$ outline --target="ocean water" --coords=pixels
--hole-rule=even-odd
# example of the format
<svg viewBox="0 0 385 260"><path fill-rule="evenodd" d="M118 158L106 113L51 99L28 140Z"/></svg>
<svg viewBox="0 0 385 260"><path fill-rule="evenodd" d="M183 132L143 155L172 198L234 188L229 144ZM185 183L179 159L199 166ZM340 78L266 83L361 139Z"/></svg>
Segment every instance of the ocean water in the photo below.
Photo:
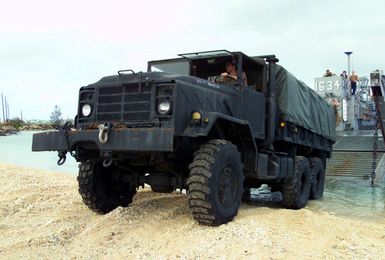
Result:
<svg viewBox="0 0 385 260"><path fill-rule="evenodd" d="M350 218L379 223L384 223L385 219L385 184L382 182L378 182L372 187L369 180L358 178L335 176L326 176L324 195L320 200L310 200L305 208L315 212L327 212L331 214ZM251 194L250 201L245 203L261 207L267 207L282 208L282 196L280 192L271 193L269 188L264 185L260 188L251 190Z"/></svg>
<svg viewBox="0 0 385 260"><path fill-rule="evenodd" d="M53 172L60 172L72 174L77 174L78 170L78 165L76 161L67 153L67 159L65 164L59 167L57 164L58 157L56 152L32 152L31 148L32 146L32 135L38 132L28 131L25 132L21 132L15 135L11 135L3 137L0 137L0 163L7 163L11 164L39 169L47 170Z"/></svg>
<svg viewBox="0 0 385 260"><path fill-rule="evenodd" d="M309 208L325 211L335 214L343 215L356 218L383 223L385 222L385 182L379 177L376 181L374 186L371 186L369 179L346 177L326 176L326 179L324 195L322 199L318 201L313 201L309 204Z"/></svg>
<svg viewBox="0 0 385 260"><path fill-rule="evenodd" d="M333 214L362 219L368 221L381 222L385 221L385 182L377 179L375 187L370 187L370 180L366 179L346 177L341 176L337 177L333 176L326 176L324 197L320 200L316 201L309 201L307 208L313 211L325 211ZM66 163L60 167L56 163L58 159L56 152L32 152L31 149L33 132L22 132L18 134L4 137L0 137L0 162L8 163L38 169L46 170L52 172L60 172L77 175L78 169L78 165L74 159L68 155ZM252 190L251 199L250 203L259 206L277 207L281 208L281 197L280 193L271 193L268 188L263 186L260 190ZM378 176L384 176L383 173ZM381 168L384 172L384 167Z"/></svg>

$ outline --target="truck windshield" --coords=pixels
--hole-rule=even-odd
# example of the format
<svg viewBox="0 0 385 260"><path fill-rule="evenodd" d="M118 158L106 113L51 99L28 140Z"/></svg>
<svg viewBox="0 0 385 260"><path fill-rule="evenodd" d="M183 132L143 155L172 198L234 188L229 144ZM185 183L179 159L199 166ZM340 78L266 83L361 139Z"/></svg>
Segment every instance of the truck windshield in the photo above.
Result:
<svg viewBox="0 0 385 260"><path fill-rule="evenodd" d="M154 72L165 72L173 74L182 75L189 75L190 73L190 66L187 60L180 60L178 61L163 61L150 62L149 65L149 71Z"/></svg>

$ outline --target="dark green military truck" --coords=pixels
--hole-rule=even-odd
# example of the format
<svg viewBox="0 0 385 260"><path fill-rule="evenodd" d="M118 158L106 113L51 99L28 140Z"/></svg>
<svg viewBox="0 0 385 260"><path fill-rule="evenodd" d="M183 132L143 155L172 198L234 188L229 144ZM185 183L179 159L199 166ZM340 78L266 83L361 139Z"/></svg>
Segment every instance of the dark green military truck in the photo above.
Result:
<svg viewBox="0 0 385 260"><path fill-rule="evenodd" d="M273 55L250 57L240 52L220 51L181 54L180 58L148 62L148 72L119 71L117 75L105 77L95 83L81 88L79 93L78 110L73 129L66 124L61 130L33 134L32 151L58 151L60 164L64 162L68 152L80 163L78 176L79 190L85 204L91 209L100 213L106 213L120 206L128 206L132 201L138 187L148 184L154 192L172 192L177 189L186 190L193 217L201 224L216 226L231 221L237 214L242 198L247 197L249 190L267 184L275 191L282 191L283 205L288 208L299 209L306 206L308 199L319 199L323 193L326 159L330 157L335 133L334 114L329 105L313 91L277 63L278 59ZM225 80L222 74L228 61L237 66L237 76L235 80ZM242 78L243 72L247 75L247 86Z"/></svg>

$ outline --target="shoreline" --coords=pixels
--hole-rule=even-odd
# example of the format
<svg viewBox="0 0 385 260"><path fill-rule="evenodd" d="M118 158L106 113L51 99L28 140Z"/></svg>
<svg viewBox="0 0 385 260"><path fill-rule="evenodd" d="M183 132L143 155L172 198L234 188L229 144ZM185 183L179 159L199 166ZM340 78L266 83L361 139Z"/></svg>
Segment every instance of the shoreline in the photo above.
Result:
<svg viewBox="0 0 385 260"><path fill-rule="evenodd" d="M1 130L0 128L0 136L7 136L11 135L16 134L21 131L15 129L9 130L11 129L7 130L9 129L5 130Z"/></svg>
<svg viewBox="0 0 385 260"><path fill-rule="evenodd" d="M16 134L22 131L42 131L54 129L53 127L47 124L29 124L31 123L23 124L21 125L16 127L9 123L0 123L0 136L7 136L11 135Z"/></svg>
<svg viewBox="0 0 385 260"><path fill-rule="evenodd" d="M270 258L279 259L290 258L294 259L329 258L385 258L385 223L376 223L353 219L325 212L316 212L308 209L292 210L266 205L243 204L236 218L228 224L213 228L198 225L192 218L188 206L187 196L177 193L166 194L154 193L146 189L137 191L132 204L126 208L120 207L105 215L96 214L87 208L82 202L77 190L76 176L21 167L0 163L0 171L4 177L0 179L0 230L2 237L0 244L0 254L5 259L24 258L62 258L62 257L87 259L92 258L118 258L141 259L145 258L186 259L200 258L205 259L241 259Z"/></svg>

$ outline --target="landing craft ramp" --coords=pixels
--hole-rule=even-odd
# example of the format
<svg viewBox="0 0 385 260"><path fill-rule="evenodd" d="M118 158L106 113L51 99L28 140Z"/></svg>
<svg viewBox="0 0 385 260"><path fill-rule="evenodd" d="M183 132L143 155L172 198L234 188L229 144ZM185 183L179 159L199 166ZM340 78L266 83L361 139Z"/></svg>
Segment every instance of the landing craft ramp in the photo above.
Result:
<svg viewBox="0 0 385 260"><path fill-rule="evenodd" d="M352 177L369 178L372 171L374 135L374 131L355 131L351 132L342 132L337 136L335 146L334 144L332 158L327 161L327 170L326 174L330 176L341 176ZM384 141L381 134L377 139L377 145L376 164L380 166L379 162L384 158L385 150Z"/></svg>
<svg viewBox="0 0 385 260"><path fill-rule="evenodd" d="M355 131L353 132L343 132L338 135L337 136L335 145L333 147L333 153L340 152L373 152L374 136L374 131ZM377 142L377 152L385 152L385 147L383 139L380 133Z"/></svg>

